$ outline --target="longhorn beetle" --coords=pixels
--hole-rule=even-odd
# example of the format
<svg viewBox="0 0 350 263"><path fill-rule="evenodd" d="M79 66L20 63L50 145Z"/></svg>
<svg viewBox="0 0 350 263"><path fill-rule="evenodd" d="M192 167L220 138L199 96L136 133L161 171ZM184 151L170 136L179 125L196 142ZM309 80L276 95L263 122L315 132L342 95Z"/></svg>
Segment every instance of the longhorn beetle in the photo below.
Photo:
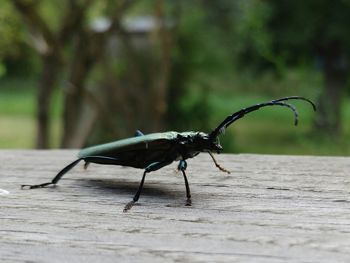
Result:
<svg viewBox="0 0 350 263"><path fill-rule="evenodd" d="M51 182L35 185L22 185L21 189L29 189L40 188L52 185L56 185L61 178L65 174L81 161L85 161L85 169L91 163L110 165L119 165L145 169L138 189L132 201L126 204L123 211L126 212L138 201L143 187L146 174L159 169L170 164L174 161L179 161L177 169L182 172L185 183L187 200L186 205L191 206L191 196L188 182L185 171L187 167L187 159L192 158L203 152L208 152L214 163L221 171L230 173L216 162L212 152L220 153L223 149L219 142L219 137L229 125L251 112L267 106L279 106L288 108L292 110L294 114L295 125L298 125L298 113L294 105L285 102L289 100L302 100L311 104L314 110L316 110L315 104L308 99L298 96L290 96L254 105L240 110L227 117L212 131L208 134L201 132L174 132L174 131L144 135L141 131L137 131L135 137L119 140L113 142L90 147L81 150L78 155L78 159L66 166L53 178Z"/></svg>

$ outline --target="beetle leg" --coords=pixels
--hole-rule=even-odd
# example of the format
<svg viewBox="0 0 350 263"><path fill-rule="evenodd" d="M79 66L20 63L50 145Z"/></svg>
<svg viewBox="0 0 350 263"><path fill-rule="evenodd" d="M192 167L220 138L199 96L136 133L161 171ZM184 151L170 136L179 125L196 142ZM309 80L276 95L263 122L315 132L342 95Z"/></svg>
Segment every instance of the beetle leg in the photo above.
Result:
<svg viewBox="0 0 350 263"><path fill-rule="evenodd" d="M164 161L162 162L157 162L153 163L146 167L138 189L134 197L133 196L133 200L126 204L123 210L123 212L126 212L132 208L133 206L138 200L142 191L145 178L146 174L150 172L155 171L165 166L170 164L173 161Z"/></svg>
<svg viewBox="0 0 350 263"><path fill-rule="evenodd" d="M56 185L58 182L63 176L65 174L78 164L81 160L83 160L87 163L92 162L106 164L116 164L117 160L117 159L109 157L97 156L88 156L86 157L82 157L71 163L65 167L53 178L51 182L35 185L23 185L22 184L21 189L29 189L42 188L51 185Z"/></svg>
<svg viewBox="0 0 350 263"><path fill-rule="evenodd" d="M187 166L187 162L184 160L180 160L178 166L178 168L177 168L179 171L186 170Z"/></svg>
<svg viewBox="0 0 350 263"><path fill-rule="evenodd" d="M135 133L135 137L144 136L144 135L140 130L136 130Z"/></svg>
<svg viewBox="0 0 350 263"><path fill-rule="evenodd" d="M32 185L21 185L21 189L29 189L42 188L51 185L55 185L61 178L61 177L75 166L83 159L81 158L71 163L65 167L55 176L51 182L43 183L44 184Z"/></svg>
<svg viewBox="0 0 350 263"><path fill-rule="evenodd" d="M45 183L36 185L21 185L21 189L24 190L24 189L26 190L38 188L43 188L50 185L55 185L51 182L49 182Z"/></svg>
<svg viewBox="0 0 350 263"><path fill-rule="evenodd" d="M147 174L147 171L144 171L143 176L138 189L134 197L133 196L133 200L126 204L123 210L123 212L126 212L133 207L133 206L138 200L140 196L143 186L146 174Z"/></svg>
<svg viewBox="0 0 350 263"><path fill-rule="evenodd" d="M186 190L186 196L187 198L185 206L191 206L192 202L191 200L191 196L189 184L187 179L185 171L187 167L187 162L184 160L180 160L178 167L178 170L181 170L182 173L184 178Z"/></svg>
<svg viewBox="0 0 350 263"><path fill-rule="evenodd" d="M212 159L216 167L220 170L229 174L232 173L218 164L218 163L211 152L209 150L208 152Z"/></svg>
<svg viewBox="0 0 350 263"><path fill-rule="evenodd" d="M90 163L90 162L85 161L84 165L84 169L85 171L88 167Z"/></svg>

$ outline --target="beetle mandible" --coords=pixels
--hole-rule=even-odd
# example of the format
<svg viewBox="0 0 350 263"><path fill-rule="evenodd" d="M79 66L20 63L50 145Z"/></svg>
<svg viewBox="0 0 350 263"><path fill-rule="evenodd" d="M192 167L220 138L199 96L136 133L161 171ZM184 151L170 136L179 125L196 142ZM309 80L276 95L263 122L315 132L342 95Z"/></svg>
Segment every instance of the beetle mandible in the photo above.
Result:
<svg viewBox="0 0 350 263"><path fill-rule="evenodd" d="M229 125L246 115L246 114L267 106L279 106L286 107L292 110L294 114L295 125L298 125L298 113L294 105L285 102L289 100L302 100L311 104L314 110L316 110L315 104L311 100L298 96L291 96L257 104L240 110L227 117L212 131L208 134L203 132L174 132L174 131L144 135L141 131L137 131L135 137L119 140L113 142L90 147L81 150L78 155L78 159L66 166L53 178L51 182L35 185L22 185L21 189L29 189L40 188L52 185L56 185L61 178L65 174L81 161L85 161L85 169L91 163L110 165L119 165L145 169L138 189L132 200L126 204L123 211L126 212L138 201L143 187L146 174L159 169L170 164L174 161L179 161L178 170L182 172L184 178L186 190L186 205L191 206L191 196L188 182L185 171L187 167L187 159L192 158L203 152L208 152L216 165L221 171L230 173L218 164L213 155L212 152L220 153L223 149L219 142L218 138Z"/></svg>

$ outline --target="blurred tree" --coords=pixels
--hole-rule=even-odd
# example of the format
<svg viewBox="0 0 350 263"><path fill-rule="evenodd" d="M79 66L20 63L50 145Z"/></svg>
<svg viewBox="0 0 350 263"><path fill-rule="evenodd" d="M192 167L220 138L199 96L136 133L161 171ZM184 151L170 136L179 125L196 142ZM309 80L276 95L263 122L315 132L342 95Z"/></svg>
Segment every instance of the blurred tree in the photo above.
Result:
<svg viewBox="0 0 350 263"><path fill-rule="evenodd" d="M143 5L134 17L130 19L134 24L133 29L123 26L120 34L113 38L101 65L95 72L94 82L89 89L94 98L100 112L98 120L94 122L91 113L79 126L82 134L94 127L95 135L88 143L96 143L96 140L106 140L118 137L130 136L136 127L148 133L166 129L186 130L191 129L209 130L211 113L210 107L210 94L213 89L210 81L226 73L231 73L232 62L225 48L231 44L223 36L227 35L229 29L222 27L222 21L215 17L223 17L229 24L232 9L236 6L229 1L218 1L219 11L212 7L209 1L138 1ZM141 25L144 29L137 30L135 25ZM220 10L224 10L225 16L219 16ZM75 136L75 141L85 136ZM145 31L146 25L152 27ZM156 24L152 26L155 18Z"/></svg>
<svg viewBox="0 0 350 263"><path fill-rule="evenodd" d="M280 1L269 0L263 1L249 0L242 3L243 19L246 23L242 22L239 24L244 26L242 31L244 47L241 48L240 59L247 64L253 64L257 69L276 68L278 73L283 73L287 65L302 65L307 63L321 70L324 81L324 86L320 93L318 104L318 109L315 121L315 126L318 130L333 136L338 135L341 130L341 103L348 79L347 74L349 70L350 38L348 31L350 24L350 1L338 1L332 2L323 0L293 1L284 0Z"/></svg>
<svg viewBox="0 0 350 263"><path fill-rule="evenodd" d="M74 131L82 106L81 102L84 95L84 83L92 67L96 64L104 50L107 40L114 31L118 30L121 17L131 1L98 1L88 0L74 1L70 0L64 1L53 1L47 2L31 0L12 0L14 6L23 18L28 30L32 45L40 56L42 63L42 70L38 93L37 105L37 119L38 123L37 144L37 148L48 148L49 130L50 106L51 98L55 87L59 78L64 72L64 65L67 65L68 77L67 85L65 89L64 104L64 132L62 144L65 147L74 146L70 139ZM110 23L102 30L92 28L90 24L90 18L97 15L109 17Z"/></svg>
<svg viewBox="0 0 350 263"><path fill-rule="evenodd" d="M147 1L148 5L144 11L147 15L138 13L124 20L118 34L111 38L101 62L94 70L89 81L88 88L89 99L85 105L85 113L79 121L77 131L79 135L74 135L72 140L85 144L89 136L88 145L117 138L128 137L134 133L137 128L146 133L160 131L165 129L167 121L164 117L169 109L167 97L169 90L169 78L172 64L171 58L173 43L173 22L169 18L163 0Z"/></svg>
<svg viewBox="0 0 350 263"><path fill-rule="evenodd" d="M350 1L338 1L332 2L326 1L310 0L303 3L296 1L269 1L272 7L272 14L269 26L271 28L275 45L275 50L280 54L287 49L289 54L284 54L286 62L298 62L297 59L306 58L311 59L312 63L317 63L323 73L325 85L320 95L318 103L318 111L315 122L316 128L331 135L338 135L341 130L341 106L342 98L345 93L346 83L348 79L350 47L350 38L348 31L350 24Z"/></svg>
<svg viewBox="0 0 350 263"><path fill-rule="evenodd" d="M167 113L167 120L169 120L169 126L173 129L196 129L207 131L211 130L211 117L213 114L210 103L211 92L219 93L220 87L212 84L219 79L225 79L228 75L232 75L233 65L232 52L234 44L232 34L232 26L233 18L237 9L237 5L236 1L222 0L217 1L203 0L200 1L177 1L174 5L174 9L173 16L175 20L174 49L172 55L172 62L169 86L168 100L169 108L170 109ZM226 90L223 86L222 90Z"/></svg>
<svg viewBox="0 0 350 263"><path fill-rule="evenodd" d="M14 11L12 5L6 0L0 0L0 7L1 5L0 14L0 35L2 36L0 39L0 77L1 77L7 74L6 62L12 59L21 55L21 47L23 46L24 42L23 36L21 28L21 22L19 17L13 14Z"/></svg>

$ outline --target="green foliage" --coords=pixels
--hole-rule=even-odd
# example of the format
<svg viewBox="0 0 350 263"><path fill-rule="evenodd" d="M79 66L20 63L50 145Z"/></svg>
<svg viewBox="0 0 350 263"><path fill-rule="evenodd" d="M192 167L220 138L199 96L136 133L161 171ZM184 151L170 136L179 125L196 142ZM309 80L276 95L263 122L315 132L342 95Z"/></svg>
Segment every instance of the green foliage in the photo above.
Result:
<svg viewBox="0 0 350 263"><path fill-rule="evenodd" d="M0 78L4 76L6 73L6 69L5 64L0 62Z"/></svg>
<svg viewBox="0 0 350 263"><path fill-rule="evenodd" d="M20 18L16 15L15 11L12 6L9 2L4 0L0 0L0 37L1 35L0 42L0 60L6 57L11 56L16 56L19 51L20 44L23 40L22 35L22 31Z"/></svg>
<svg viewBox="0 0 350 263"><path fill-rule="evenodd" d="M35 81L31 79L25 80L14 79L10 78L7 78L0 81L0 103L1 107L0 111L2 115L13 116L32 117L35 112L35 91L34 87L35 85Z"/></svg>
<svg viewBox="0 0 350 263"><path fill-rule="evenodd" d="M18 74L23 75L34 75L38 73L38 67L36 58L33 53L26 40L26 36L21 17L20 17L9 0L0 0L0 49L0 78L4 77L8 75L13 76Z"/></svg>
<svg viewBox="0 0 350 263"><path fill-rule="evenodd" d="M0 80L0 148L34 148L34 139L36 127L36 121L34 117L36 109L35 108L36 97L35 99L36 78L26 78L8 77L8 76ZM60 115L62 100L61 94L57 93L54 97L52 105L53 107L52 134L53 136L51 144L54 148L59 146L60 127Z"/></svg>
<svg viewBox="0 0 350 263"><path fill-rule="evenodd" d="M8 1L4 0L0 0L0 37L0 78L6 75L7 71L8 71L6 62L4 61L20 56L21 52L20 48L23 43L23 37L20 18L16 14L12 6Z"/></svg>
<svg viewBox="0 0 350 263"><path fill-rule="evenodd" d="M327 46L331 42L337 42L345 47L349 47L350 37L348 33L348 27L350 23L350 17L348 16L350 9L349 1L336 1L332 2L326 1L310 0L305 2L295 1L271 1L266 2L271 6L273 15L269 23L270 28L274 34L274 40L277 44L276 48L280 50L284 48L289 47L305 54L315 51L315 48L321 48ZM291 53L288 59L293 60Z"/></svg>
<svg viewBox="0 0 350 263"><path fill-rule="evenodd" d="M283 65L278 57L272 51L272 38L270 33L267 28L267 22L271 14L271 7L264 2L257 0L248 0L246 1L239 1L239 7L238 5L239 14L235 18L235 25L233 34L237 41L234 48L235 54L238 60L238 65L242 65L247 66L250 70L255 72L267 67L272 66L276 67L279 71L283 69Z"/></svg>
<svg viewBox="0 0 350 263"><path fill-rule="evenodd" d="M208 95L215 89L216 91L225 90L225 84L221 87L217 84L217 80L222 83L222 79L229 79L232 74L233 67L233 63L231 51L232 41L227 30L218 25L230 24L229 19L233 4L228 1L216 1L215 5L219 6L219 10L224 10L226 16L221 16L217 9L212 8L212 1L204 1L204 5L199 5L197 1L183 1L179 4L178 17L176 21L176 35L172 59L172 70L170 82L169 101L169 109L167 117L171 129L200 129L209 130L210 114L211 109L208 103Z"/></svg>

